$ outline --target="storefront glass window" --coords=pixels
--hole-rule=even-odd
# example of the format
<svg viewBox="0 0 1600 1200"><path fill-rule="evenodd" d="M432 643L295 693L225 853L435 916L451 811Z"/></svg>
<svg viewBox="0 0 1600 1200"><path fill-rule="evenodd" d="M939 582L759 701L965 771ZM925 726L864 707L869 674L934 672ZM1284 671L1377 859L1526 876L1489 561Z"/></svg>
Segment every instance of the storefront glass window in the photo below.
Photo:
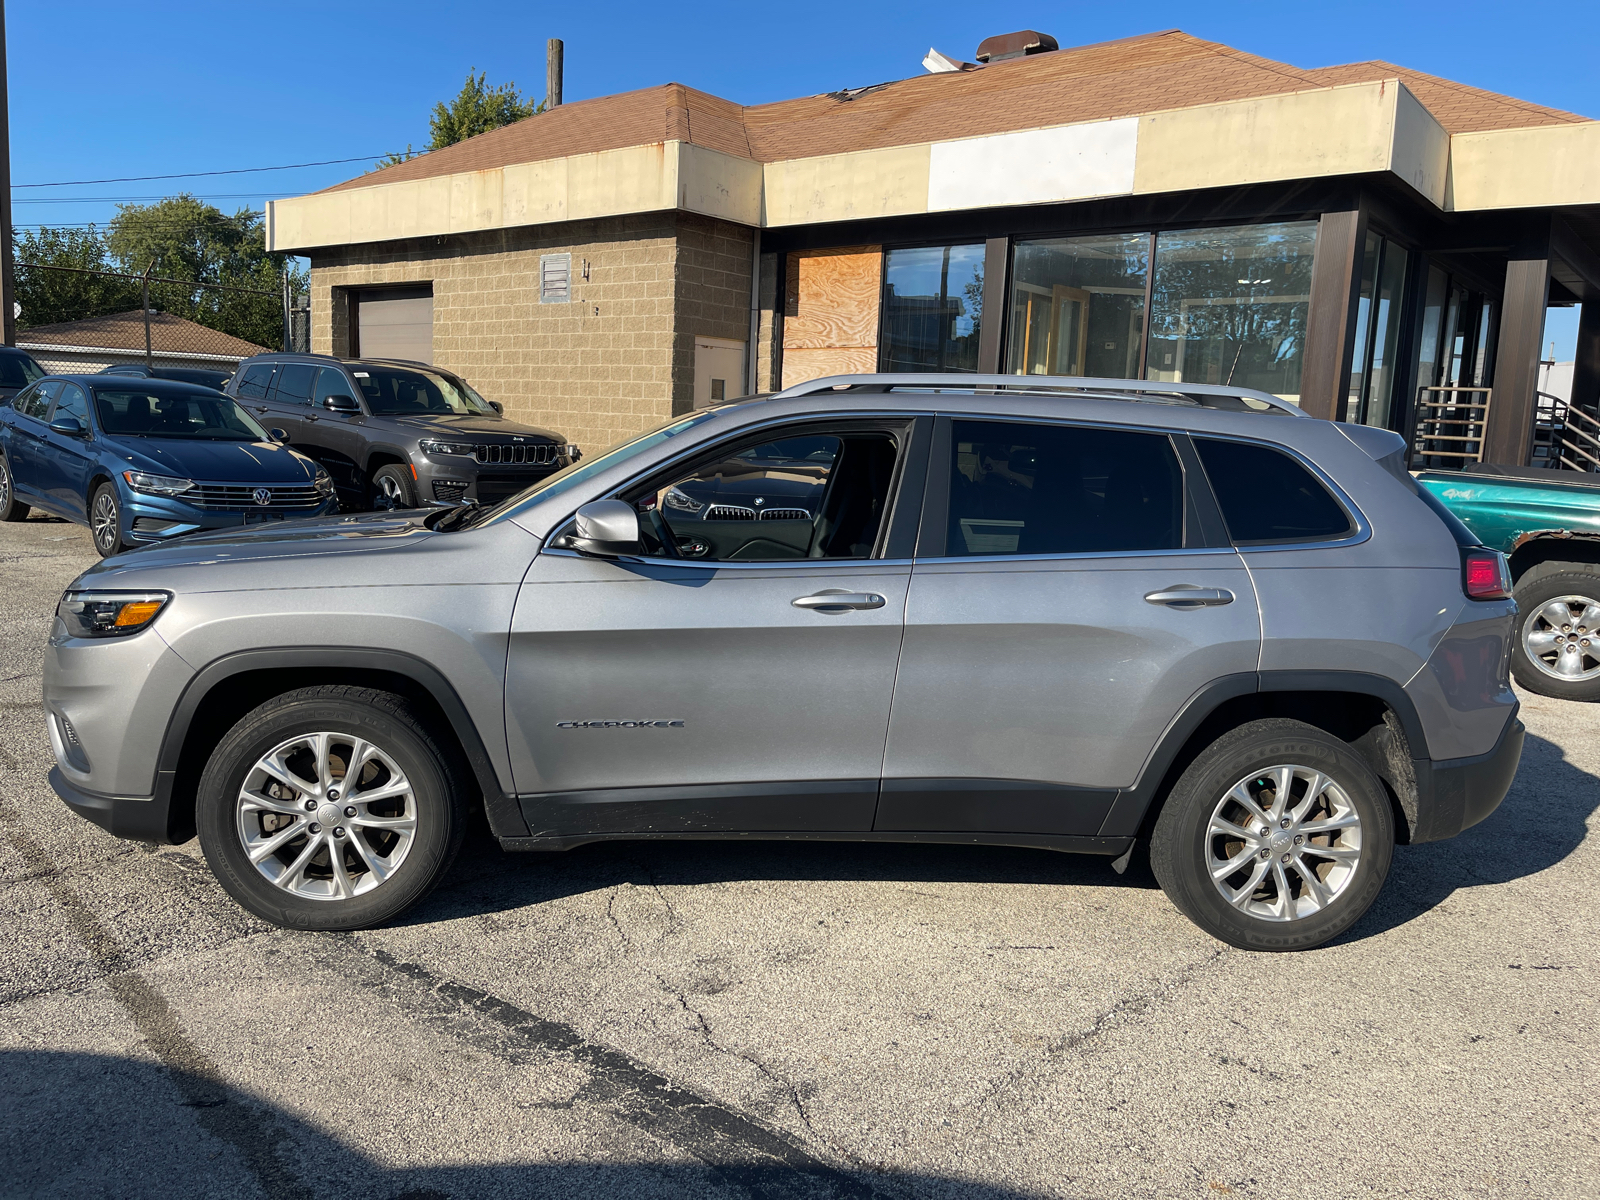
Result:
<svg viewBox="0 0 1600 1200"><path fill-rule="evenodd" d="M1163 233L1157 236L1147 376L1153 380L1228 384L1259 389L1298 404L1317 223L1298 222Z"/></svg>
<svg viewBox="0 0 1600 1200"><path fill-rule="evenodd" d="M1395 414L1394 392L1398 371L1404 293L1409 256L1405 249L1375 233L1367 234L1354 343L1350 389L1347 399L1346 420L1387 428Z"/></svg>
<svg viewBox="0 0 1600 1200"><path fill-rule="evenodd" d="M896 249L886 252L880 369L892 372L976 372L982 319L985 246L981 243L951 246Z"/></svg>
<svg viewBox="0 0 1600 1200"><path fill-rule="evenodd" d="M1440 382L1441 358L1446 348L1444 344L1445 322L1449 292L1449 279L1447 274L1437 266L1429 266L1422 330L1418 352L1418 367L1416 381L1419 387L1437 386Z"/></svg>
<svg viewBox="0 0 1600 1200"><path fill-rule="evenodd" d="M1150 239L1147 233L1018 242L1014 254L1007 364L1010 373L1134 379L1138 373L1144 321L1144 303Z"/></svg>

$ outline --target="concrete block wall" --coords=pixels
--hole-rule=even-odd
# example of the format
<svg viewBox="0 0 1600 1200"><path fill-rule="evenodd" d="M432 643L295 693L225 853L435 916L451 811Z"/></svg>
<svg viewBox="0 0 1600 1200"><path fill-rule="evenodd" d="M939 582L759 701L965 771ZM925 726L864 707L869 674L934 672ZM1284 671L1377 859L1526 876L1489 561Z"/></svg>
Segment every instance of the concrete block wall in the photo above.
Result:
<svg viewBox="0 0 1600 1200"><path fill-rule="evenodd" d="M677 322L673 346L673 414L686 413L693 408L694 340L698 337L715 337L748 343L753 233L749 228L684 212L677 217L677 251L675 287ZM740 385L728 393L730 398L745 391Z"/></svg>

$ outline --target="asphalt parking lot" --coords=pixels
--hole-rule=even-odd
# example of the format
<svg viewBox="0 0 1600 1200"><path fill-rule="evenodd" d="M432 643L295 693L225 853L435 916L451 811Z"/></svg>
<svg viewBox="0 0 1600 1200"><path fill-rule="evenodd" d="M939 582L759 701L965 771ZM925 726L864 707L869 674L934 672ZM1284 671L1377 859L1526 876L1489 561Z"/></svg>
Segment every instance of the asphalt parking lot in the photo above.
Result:
<svg viewBox="0 0 1600 1200"><path fill-rule="evenodd" d="M1600 923L1596 900L1600 708L1523 696L1528 744L1512 795L1489 821L1450 843L1399 849L1385 894L1352 933L1317 952L1267 957L1229 949L1201 934L1169 905L1142 865L1118 878L1103 861L1004 849L725 843L595 846L557 856L510 856L476 835L441 888L397 926L355 935L287 934L243 914L213 882L198 849L122 843L69 813L45 783L51 755L39 708L39 654L59 592L95 558L86 531L37 516L0 530L0 1193L6 1196L463 1198L496 1196L1029 1197L1594 1197L1600 1189Z"/></svg>

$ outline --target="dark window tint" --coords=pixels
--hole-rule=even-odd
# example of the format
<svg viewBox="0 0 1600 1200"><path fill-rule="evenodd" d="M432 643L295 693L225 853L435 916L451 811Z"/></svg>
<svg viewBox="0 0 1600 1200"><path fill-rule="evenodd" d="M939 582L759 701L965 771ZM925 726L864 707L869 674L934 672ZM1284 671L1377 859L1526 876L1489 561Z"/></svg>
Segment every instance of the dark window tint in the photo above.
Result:
<svg viewBox="0 0 1600 1200"><path fill-rule="evenodd" d="M307 364L291 363L283 366L280 372L277 390L277 398L279 402L287 404L310 404L316 368Z"/></svg>
<svg viewBox="0 0 1600 1200"><path fill-rule="evenodd" d="M23 414L40 420L44 419L52 402L63 386L60 381L48 381L42 383L30 393L18 397L17 410Z"/></svg>
<svg viewBox="0 0 1600 1200"><path fill-rule="evenodd" d="M1350 517L1313 474L1291 456L1269 447L1221 440L1194 439L1197 448L1234 543L1290 542L1319 540L1346 536L1351 530Z"/></svg>
<svg viewBox="0 0 1600 1200"><path fill-rule="evenodd" d="M101 430L109 435L230 441L264 442L268 440L265 430L230 398L197 390L178 394L158 394L135 390L97 388L95 394L97 414Z"/></svg>
<svg viewBox="0 0 1600 1200"><path fill-rule="evenodd" d="M52 419L63 416L74 416L87 427L89 422L87 398L83 390L75 384L65 384L58 395L52 415Z"/></svg>
<svg viewBox="0 0 1600 1200"><path fill-rule="evenodd" d="M320 406L331 396L337 395L353 400L353 388L341 370L329 368L323 368L318 371L313 399L315 405Z"/></svg>
<svg viewBox="0 0 1600 1200"><path fill-rule="evenodd" d="M270 386L275 364L264 363L251 365L245 369L236 392L240 398L265 398Z"/></svg>
<svg viewBox="0 0 1600 1200"><path fill-rule="evenodd" d="M23 353L0 354L0 386L15 388L19 388L43 378L45 373L31 357Z"/></svg>
<svg viewBox="0 0 1600 1200"><path fill-rule="evenodd" d="M952 423L953 452L947 549L948 555L1107 553L1181 548L1182 542L1182 473L1169 438L1159 434L1058 425L957 421Z"/></svg>

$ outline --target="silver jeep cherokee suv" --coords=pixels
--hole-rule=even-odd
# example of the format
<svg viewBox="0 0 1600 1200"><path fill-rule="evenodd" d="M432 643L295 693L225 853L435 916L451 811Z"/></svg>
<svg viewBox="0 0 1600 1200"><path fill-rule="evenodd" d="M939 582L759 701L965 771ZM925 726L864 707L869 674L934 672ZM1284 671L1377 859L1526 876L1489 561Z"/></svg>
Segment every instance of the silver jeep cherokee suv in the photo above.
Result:
<svg viewBox="0 0 1600 1200"><path fill-rule="evenodd" d="M838 377L686 415L486 509L359 515L190 537L94 566L63 596L46 657L44 694L57 765L50 780L70 807L121 836L175 842L197 834L216 877L244 907L281 926L349 930L389 919L424 896L448 868L475 800L506 849L560 849L602 839L739 837L985 843L1107 855L1120 870L1142 839L1167 896L1206 931L1242 948L1315 947L1355 923L1382 888L1395 843L1446 839L1491 814L1510 786L1524 736L1506 671L1514 615L1504 563L1410 482L1395 434L1316 420L1265 394L1205 385L941 375Z"/></svg>

